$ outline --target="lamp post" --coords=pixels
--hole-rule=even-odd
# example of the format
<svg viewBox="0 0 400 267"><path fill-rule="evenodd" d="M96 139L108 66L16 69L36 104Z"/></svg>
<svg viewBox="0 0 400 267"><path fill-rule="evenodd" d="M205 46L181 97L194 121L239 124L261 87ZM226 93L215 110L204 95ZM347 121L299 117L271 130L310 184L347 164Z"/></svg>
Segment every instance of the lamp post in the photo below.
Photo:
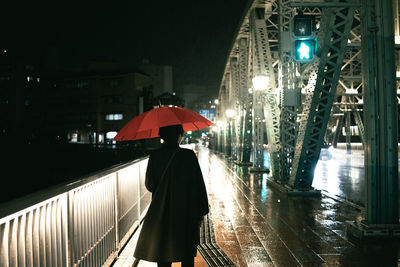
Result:
<svg viewBox="0 0 400 267"><path fill-rule="evenodd" d="M223 153L224 151L223 134L223 122L221 121L217 121L217 144L218 142L217 150L218 152Z"/></svg>
<svg viewBox="0 0 400 267"><path fill-rule="evenodd" d="M234 128L232 124L233 124L233 118L235 115L235 110L231 109L227 109L226 112L227 121L228 121L226 137L227 136L226 144L227 150L226 148L226 153L228 157L233 157L234 154L233 151L234 150L236 145L232 142L234 138L233 137L233 128Z"/></svg>
<svg viewBox="0 0 400 267"><path fill-rule="evenodd" d="M249 170L254 171L266 171L264 164L264 127L265 123L263 111L264 107L263 105L264 99L264 92L268 89L269 77L265 75L259 75L254 77L253 77L252 81L254 90L253 95L253 143L254 144L253 151L253 167Z"/></svg>

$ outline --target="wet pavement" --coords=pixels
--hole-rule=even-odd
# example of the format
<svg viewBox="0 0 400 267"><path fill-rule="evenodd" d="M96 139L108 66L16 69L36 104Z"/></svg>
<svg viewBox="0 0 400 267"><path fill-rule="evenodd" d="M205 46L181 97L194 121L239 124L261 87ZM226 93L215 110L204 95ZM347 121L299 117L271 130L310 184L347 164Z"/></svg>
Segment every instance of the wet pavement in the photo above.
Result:
<svg viewBox="0 0 400 267"><path fill-rule="evenodd" d="M336 149L331 147L330 149L321 149L320 159L316 167L312 186L328 194L330 194L340 198L346 199L356 204L364 206L365 200L364 166L364 151L353 149L350 154L344 149Z"/></svg>
<svg viewBox="0 0 400 267"><path fill-rule="evenodd" d="M363 204L363 156L361 152L354 152L349 158L342 155L346 151L328 151L333 154L331 158L321 159L317 167L313 186L322 190L322 198L317 198L288 196L267 185L268 174L250 173L247 167L241 167L236 165L230 160L203 147L199 147L199 159L208 191L213 221L217 243L237 266L247 266L251 267L266 266L399 266L400 242L396 241L360 241L346 235L346 221L360 220L362 216L362 208L342 200L349 199L360 204Z"/></svg>

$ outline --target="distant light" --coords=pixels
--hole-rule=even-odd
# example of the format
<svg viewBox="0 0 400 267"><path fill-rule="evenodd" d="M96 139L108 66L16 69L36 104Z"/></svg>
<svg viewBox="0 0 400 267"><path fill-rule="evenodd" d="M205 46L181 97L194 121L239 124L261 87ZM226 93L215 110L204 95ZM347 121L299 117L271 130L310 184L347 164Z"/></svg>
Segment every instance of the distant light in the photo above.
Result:
<svg viewBox="0 0 400 267"><path fill-rule="evenodd" d="M358 91L355 89L346 89L345 92L347 94L358 94Z"/></svg>
<svg viewBox="0 0 400 267"><path fill-rule="evenodd" d="M235 113L235 110L231 109L227 109L226 111L226 115L229 119L230 118L234 117Z"/></svg>
<svg viewBox="0 0 400 267"><path fill-rule="evenodd" d="M106 113L105 120L122 120L123 118L123 114L107 114Z"/></svg>
<svg viewBox="0 0 400 267"><path fill-rule="evenodd" d="M29 83L32 79L32 77L28 76L27 75L27 80Z"/></svg>
<svg viewBox="0 0 400 267"><path fill-rule="evenodd" d="M3 53L7 53L7 50L5 49L4 48Z"/></svg>
<svg viewBox="0 0 400 267"><path fill-rule="evenodd" d="M217 106L219 104L219 100L217 99L215 99L214 102Z"/></svg>
<svg viewBox="0 0 400 267"><path fill-rule="evenodd" d="M252 80L254 90L264 90L268 89L269 79L269 77L265 75L258 75L260 76L255 76Z"/></svg>
<svg viewBox="0 0 400 267"><path fill-rule="evenodd" d="M113 139L117 134L117 132L115 131L110 131L106 133L106 138L109 139Z"/></svg>
<svg viewBox="0 0 400 267"><path fill-rule="evenodd" d="M40 82L40 77L38 77L36 78L37 82Z"/></svg>

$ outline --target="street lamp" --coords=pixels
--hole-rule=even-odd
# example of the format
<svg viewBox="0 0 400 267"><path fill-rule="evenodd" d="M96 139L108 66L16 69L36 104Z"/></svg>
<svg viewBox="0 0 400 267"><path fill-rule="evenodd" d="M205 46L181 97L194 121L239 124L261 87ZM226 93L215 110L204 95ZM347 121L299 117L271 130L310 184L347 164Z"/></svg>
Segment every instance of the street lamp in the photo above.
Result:
<svg viewBox="0 0 400 267"><path fill-rule="evenodd" d="M253 136L252 134L253 142L253 166L249 171L264 171L264 141L264 130L263 132L264 127L263 118L264 118L263 109L264 94L265 94L268 88L269 84L269 76L265 75L260 75L253 77L252 81L254 91L253 98L253 114L252 118L253 128Z"/></svg>
<svg viewBox="0 0 400 267"><path fill-rule="evenodd" d="M233 123L232 119L235 115L235 110L231 109L228 109L224 112L226 112L226 116L228 119L228 127L226 135L226 153L228 157L232 157L232 153L233 127Z"/></svg>
<svg viewBox="0 0 400 267"><path fill-rule="evenodd" d="M257 75L259 76L255 76L252 80L254 90L259 91L263 90L267 90L268 88L269 81L269 77L265 75Z"/></svg>
<svg viewBox="0 0 400 267"><path fill-rule="evenodd" d="M227 109L226 112L226 116L229 118L233 118L235 114L235 110L231 109Z"/></svg>

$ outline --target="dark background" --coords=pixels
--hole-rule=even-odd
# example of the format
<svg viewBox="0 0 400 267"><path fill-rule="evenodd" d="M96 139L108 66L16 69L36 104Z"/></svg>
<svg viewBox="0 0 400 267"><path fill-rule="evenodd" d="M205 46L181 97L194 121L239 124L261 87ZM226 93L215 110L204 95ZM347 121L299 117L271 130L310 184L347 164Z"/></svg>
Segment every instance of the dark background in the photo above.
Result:
<svg viewBox="0 0 400 267"><path fill-rule="evenodd" d="M87 1L17 1L1 2L0 29L1 34L0 45L1 50L6 49L36 66L47 65L50 53L52 61L61 69L78 66L90 60L113 60L128 66L138 67L145 58L153 64L172 65L175 86L183 88L186 83L204 88L211 94L217 95L230 47L248 0L160 1L129 1L91 2ZM3 185L0 194L0 202L11 200L20 196L82 177L117 164L147 155L149 150L129 147L120 147L116 149L78 144L48 143L28 144L3 140L0 144L3 157L1 161Z"/></svg>
<svg viewBox="0 0 400 267"><path fill-rule="evenodd" d="M224 70L226 57L248 0L161 1L130 1L91 2L87 1L54 1L50 2L34 1L2 3L1 28L5 47L16 47L28 57L39 59L44 57L45 50L50 48L58 50L60 66L71 66L92 59L107 59L116 60L128 65L138 65L145 58L156 64L172 65L176 83L179 87L185 84L196 84L209 88L216 94Z"/></svg>

